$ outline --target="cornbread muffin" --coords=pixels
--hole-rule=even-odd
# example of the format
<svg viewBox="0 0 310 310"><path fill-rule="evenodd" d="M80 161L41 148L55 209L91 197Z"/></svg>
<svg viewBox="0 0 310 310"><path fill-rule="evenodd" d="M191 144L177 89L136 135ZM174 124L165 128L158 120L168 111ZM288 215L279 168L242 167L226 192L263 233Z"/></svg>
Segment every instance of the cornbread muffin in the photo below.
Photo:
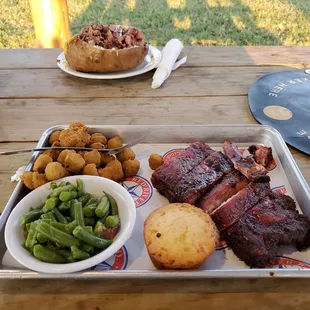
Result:
<svg viewBox="0 0 310 310"><path fill-rule="evenodd" d="M190 269L197 268L215 251L218 244L218 231L210 216L197 207L184 203L173 203L153 211L146 219L144 225L144 239L150 258L157 269Z"/></svg>

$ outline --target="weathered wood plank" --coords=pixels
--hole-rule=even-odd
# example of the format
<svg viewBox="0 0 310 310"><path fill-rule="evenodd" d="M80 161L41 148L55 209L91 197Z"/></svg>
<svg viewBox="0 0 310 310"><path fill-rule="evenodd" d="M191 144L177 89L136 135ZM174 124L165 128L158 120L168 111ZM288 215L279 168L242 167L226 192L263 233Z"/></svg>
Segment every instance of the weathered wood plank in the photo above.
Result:
<svg viewBox="0 0 310 310"><path fill-rule="evenodd" d="M5 157L5 156L1 157L0 164L0 189L1 187L0 196L0 212L2 212L8 201L11 194L15 187L17 183L15 182L12 183L10 179L12 175L14 175L17 169L27 164L31 157L31 153L26 153L24 154L20 154L12 156ZM23 148L28 148L34 147L37 143L0 143L0 151L20 149Z"/></svg>
<svg viewBox="0 0 310 310"><path fill-rule="evenodd" d="M174 97L236 95L246 95L250 87L257 79L266 74L279 71L291 70L292 68L281 66L271 67L229 67L207 68L180 68L172 74L162 87L155 89L151 89L152 73L149 73L129 79L98 81L74 78L66 76L62 71L57 69L19 70L0 70L0 98L9 98L60 97L83 98L87 97L96 98L119 98L142 97Z"/></svg>
<svg viewBox="0 0 310 310"><path fill-rule="evenodd" d="M309 57L310 47L300 46L276 46L272 47L268 46L252 46L218 47L214 46L210 47L199 47L197 46L191 47L185 46L183 53L189 55L187 63L182 66L192 66L196 67L205 66L209 67L216 66L232 66L275 65L298 65L303 64L307 66L310 62ZM57 68L56 59L58 55L62 52L62 49L16 49L12 50L2 49L0 52L0 69L42 68Z"/></svg>
<svg viewBox="0 0 310 310"><path fill-rule="evenodd" d="M125 100L117 98L113 99L46 99L4 99L0 100L0 141L34 141L39 139L44 130L54 125L65 124L78 120L88 124L100 125L105 124L245 124L256 123L249 110L246 96L235 96L231 97L206 97L198 98L194 97L186 98L139 98L133 99L129 98Z"/></svg>
<svg viewBox="0 0 310 310"><path fill-rule="evenodd" d="M248 309L281 310L306 309L310 301L309 284L305 279L296 280L292 279L283 280L277 279L248 280L244 279L233 280L221 279L223 280L169 281L139 280L133 281L125 280L119 281L115 280L103 281L50 281L46 280L38 281L6 280L1 282L1 288L0 303L12 310L23 309L33 309L34 302L40 305L40 309L52 309L56 310L71 309L89 309L93 310L112 309L123 309L134 310L138 308L148 310L167 309L171 310L179 309L180 305L189 305L192 310L207 308L220 310L227 309L228 303L230 308L244 310Z"/></svg>

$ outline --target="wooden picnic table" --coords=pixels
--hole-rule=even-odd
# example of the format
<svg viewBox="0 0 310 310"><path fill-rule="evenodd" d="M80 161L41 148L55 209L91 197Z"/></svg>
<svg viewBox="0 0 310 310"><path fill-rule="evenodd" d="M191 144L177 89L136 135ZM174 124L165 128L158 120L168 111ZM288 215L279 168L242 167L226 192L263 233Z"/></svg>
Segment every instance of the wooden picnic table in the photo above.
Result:
<svg viewBox="0 0 310 310"><path fill-rule="evenodd" d="M172 75L161 88L155 90L151 89L152 72L130 79L110 81L93 81L69 78L56 66L56 59L61 49L48 49L0 50L0 150L27 148L35 146L43 131L52 125L65 124L78 120L90 124L256 124L247 105L247 93L251 84L260 77L271 72L307 67L310 60L310 47L193 47L185 49L191 53L188 62L176 71ZM26 280L0 280L0 308L7 309L128 309L176 309L180 305L194 309L212 308L249 309L304 309L310 304L310 282L306 279L274 279L194 280L189 281L139 280L88 281ZM15 185L9 181L17 168L27 163L30 154L23 154L10 157L2 157L0 163L0 204L3 209ZM308 183L310 182L310 158L291 148L294 157Z"/></svg>

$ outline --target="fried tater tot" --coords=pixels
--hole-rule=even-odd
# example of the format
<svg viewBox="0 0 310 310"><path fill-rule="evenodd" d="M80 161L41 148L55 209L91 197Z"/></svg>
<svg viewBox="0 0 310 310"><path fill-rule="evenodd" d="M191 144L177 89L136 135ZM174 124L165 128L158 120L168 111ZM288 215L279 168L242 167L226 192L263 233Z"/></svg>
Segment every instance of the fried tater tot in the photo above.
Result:
<svg viewBox="0 0 310 310"><path fill-rule="evenodd" d="M33 188L34 190L34 186L33 182L32 177L33 172L29 171L27 171L22 174L21 179L22 180L24 185L28 188L32 190Z"/></svg>
<svg viewBox="0 0 310 310"><path fill-rule="evenodd" d="M125 148L124 150L116 155L117 159L122 163L128 160L134 160L135 158L135 154L131 148Z"/></svg>
<svg viewBox="0 0 310 310"><path fill-rule="evenodd" d="M91 135L91 143L100 143L104 145L108 144L107 143L107 139L103 134L99 133L95 133Z"/></svg>
<svg viewBox="0 0 310 310"><path fill-rule="evenodd" d="M102 165L106 165L112 161L116 159L115 158L113 155L108 154L104 152L101 152L101 163Z"/></svg>
<svg viewBox="0 0 310 310"><path fill-rule="evenodd" d="M46 175L43 173L33 172L32 176L32 180L34 188L37 188L41 186L42 185L46 184L48 182L46 178Z"/></svg>
<svg viewBox="0 0 310 310"><path fill-rule="evenodd" d="M112 179L113 171L114 170L110 167L106 167L104 168L98 169L98 172L99 176L104 177L110 179Z"/></svg>
<svg viewBox="0 0 310 310"><path fill-rule="evenodd" d="M34 172L38 172L40 173L44 172L46 167L48 163L52 162L54 160L51 157L45 154L40 154L42 155L39 155L34 164L33 170Z"/></svg>
<svg viewBox="0 0 310 310"><path fill-rule="evenodd" d="M122 165L116 158L115 160L114 160L107 164L106 168L109 167L112 169L112 180L117 181L118 181L123 178L124 174L123 172Z"/></svg>
<svg viewBox="0 0 310 310"><path fill-rule="evenodd" d="M99 176L96 165L92 163L91 164L87 164L83 169L83 175L90 175Z"/></svg>
<svg viewBox="0 0 310 310"><path fill-rule="evenodd" d="M122 165L124 173L126 177L135 176L138 172L140 168L140 164L138 160L126 160L128 161L124 161Z"/></svg>
<svg viewBox="0 0 310 310"><path fill-rule="evenodd" d="M65 150L61 151L57 159L58 162L62 164L64 164L65 159L67 155L67 154L72 153L76 153L75 150Z"/></svg>
<svg viewBox="0 0 310 310"><path fill-rule="evenodd" d="M67 176L68 174L67 170L58 162L50 162L46 167L45 171L46 179L49 181L57 180L58 179Z"/></svg>
<svg viewBox="0 0 310 310"><path fill-rule="evenodd" d="M103 145L103 144L99 142L94 142L96 143L92 143L90 146L91 148L98 149L105 149L105 145Z"/></svg>
<svg viewBox="0 0 310 310"><path fill-rule="evenodd" d="M107 144L107 148L109 149L118 148L122 146L123 145L120 137L118 135L113 137L109 140L108 140Z"/></svg>
<svg viewBox="0 0 310 310"><path fill-rule="evenodd" d="M85 153L83 157L87 165L88 164L94 164L98 167L100 166L101 162L101 157L100 153L96 150L91 150L93 151L87 152Z"/></svg>
<svg viewBox="0 0 310 310"><path fill-rule="evenodd" d="M54 131L51 135L49 139L49 144L51 144L51 146L54 142L59 141L59 138L61 131L57 130L59 131Z"/></svg>
<svg viewBox="0 0 310 310"><path fill-rule="evenodd" d="M161 166L164 162L164 158L160 155L156 153L152 153L154 154L151 154L148 161L149 161L149 165L152 170L155 170Z"/></svg>
<svg viewBox="0 0 310 310"><path fill-rule="evenodd" d="M64 167L69 171L77 174L78 173L83 169L86 164L86 163L83 157L80 155L76 153L70 153L68 152L66 157L64 161Z"/></svg>

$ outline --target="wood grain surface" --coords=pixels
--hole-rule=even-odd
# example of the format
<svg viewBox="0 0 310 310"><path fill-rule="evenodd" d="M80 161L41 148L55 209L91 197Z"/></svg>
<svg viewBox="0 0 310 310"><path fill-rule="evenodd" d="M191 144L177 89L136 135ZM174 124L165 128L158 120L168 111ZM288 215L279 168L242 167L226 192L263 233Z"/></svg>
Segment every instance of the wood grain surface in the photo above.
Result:
<svg viewBox="0 0 310 310"><path fill-rule="evenodd" d="M310 63L309 57L310 47L298 46L291 47L287 46L279 46L275 47L263 46L256 47L250 46L218 47L214 46L210 47L185 47L182 54L189 56L187 62L182 66L189 67L200 67L204 66L208 67L219 66L237 66L282 65L289 66L293 65L304 66L308 66ZM0 69L7 69L43 68L57 68L56 59L63 49L17 49L13 50L3 49L0 52Z"/></svg>
<svg viewBox="0 0 310 310"><path fill-rule="evenodd" d="M91 124L256 124L249 110L247 103L247 92L254 81L265 74L272 72L308 67L310 47L186 47L184 53L189 55L188 62L182 67L175 71L162 87L156 90L150 89L152 72L135 78L115 81L89 81L67 77L57 67L56 58L62 50L51 49L0 50L0 151L5 150L33 147L45 129L53 125L69 123L76 120ZM265 309L269 310L292 309L308 309L310 301L310 282L306 279L223 279L187 281L143 280L76 281L0 280L0 309L89 309L93 310L112 309L177 309L181 307L192 309ZM31 154L22 154L9 157L0 157L0 209L3 209L15 185L10 182L10 176L20 167L28 162ZM290 149L308 184L310 184L310 158L294 149Z"/></svg>

